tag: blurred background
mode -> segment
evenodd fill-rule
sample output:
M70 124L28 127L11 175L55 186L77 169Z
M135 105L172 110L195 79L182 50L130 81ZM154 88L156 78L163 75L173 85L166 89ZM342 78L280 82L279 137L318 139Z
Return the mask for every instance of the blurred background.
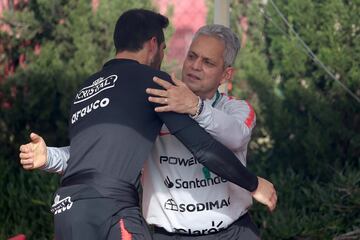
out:
M241 38L242 48L236 62L237 73L233 81L225 86L224 91L240 99L246 99L256 108L257 122L248 153L248 167L257 174L272 181L278 192L278 205L275 213L269 213L262 205L255 203L250 212L262 232L262 239L334 239L360 239L360 19L360 0L224 0L227 4L228 24ZM26 172L19 165L19 146L28 141L31 130L43 136L49 146L68 146L67 123L70 103L76 89L84 78L101 68L102 64L114 56L115 52L112 41L112 35L116 20L121 13L131 8L145 8L159 11L170 18L171 25L167 31L167 52L163 65L163 70L179 73L193 34L198 28L207 23L213 23L218 6L214 0L146 0L137 1L85 0L0 0L0 239L7 239L20 233L26 234L27 239L53 239L53 220L49 208L52 202L52 195L58 185L59 177L38 171Z

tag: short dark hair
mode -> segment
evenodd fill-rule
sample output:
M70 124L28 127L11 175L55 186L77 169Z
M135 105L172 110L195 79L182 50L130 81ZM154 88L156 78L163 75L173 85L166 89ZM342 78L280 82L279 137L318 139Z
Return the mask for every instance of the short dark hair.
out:
M163 29L167 27L169 23L168 18L158 13L149 10L141 9L133 9L125 12L121 15L117 21L113 36L116 52L126 51L124 50L135 52L139 50L143 47L143 44L151 38L156 37L159 46L165 40L164 35Z

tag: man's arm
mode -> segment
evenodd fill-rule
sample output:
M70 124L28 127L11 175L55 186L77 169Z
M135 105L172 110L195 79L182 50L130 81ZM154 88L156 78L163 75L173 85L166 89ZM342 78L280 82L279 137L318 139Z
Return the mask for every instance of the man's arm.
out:
M48 155L47 162L44 167L40 168L43 170L49 172L63 174L65 171L67 167L67 161L69 160L70 156L70 146L65 146L67 147L62 147L58 148L54 147L47 147L47 151Z
M238 185L252 192L255 191L258 185L258 180L256 176L251 173L240 163L232 152L224 146L215 140L197 124L191 119L185 115L181 115L173 113L161 113L160 116L171 131L177 130L172 132L193 154L198 160L201 163L217 174L224 177ZM31 142L20 147L20 161L24 168L28 170L40 168L55 172L63 172L66 167L66 161L69 156L69 147L61 148L62 149L51 148L47 149L45 142L41 137L33 133L30 136ZM187 121L188 126L181 129L177 129L176 122L180 120L182 122ZM53 157L48 158L48 153L51 153ZM55 163L51 162L55 159Z
M205 166L211 171L239 186L249 191L255 199L263 204L267 205L271 212L276 208L277 197L273 184L266 180L251 173L238 159L230 150L214 139L203 129L197 123L190 124L180 129L173 125L176 122L171 119L173 117L162 116L163 121L173 135L181 141L195 157L199 162ZM185 115L177 115L179 121L187 121L188 117ZM172 132L173 127L175 127L176 131ZM166 112L159 115L166 115ZM169 113L169 115L174 115L174 113Z
M20 162L25 170L31 170L39 168L46 171L51 172L62 174L65 170L67 166L67 161L70 156L70 147L55 148L53 147L47 147L45 142L42 137L34 133L31 133L30 138L32 142L20 146Z

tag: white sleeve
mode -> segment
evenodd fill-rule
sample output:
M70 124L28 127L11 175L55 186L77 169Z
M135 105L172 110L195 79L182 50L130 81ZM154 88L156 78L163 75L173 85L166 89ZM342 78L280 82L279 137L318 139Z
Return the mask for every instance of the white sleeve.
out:
M224 104L221 110L215 108L208 102L204 102L204 107L201 113L194 120L217 140L234 152L246 147L251 137L251 131L255 125L256 119L255 113L252 107L248 102L240 100L228 99Z
M70 145L66 147L57 148L53 147L47 147L47 154L48 158L47 159L47 163L41 169L48 172L61 174L66 170L67 166L67 162L70 156Z

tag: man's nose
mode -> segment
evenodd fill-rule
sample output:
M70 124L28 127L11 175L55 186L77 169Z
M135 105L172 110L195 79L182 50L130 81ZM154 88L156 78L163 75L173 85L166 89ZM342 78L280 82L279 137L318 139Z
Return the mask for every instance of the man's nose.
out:
M194 70L201 70L202 67L202 63L201 59L197 58L199 59L197 59L194 61L193 61L192 65L191 65Z

